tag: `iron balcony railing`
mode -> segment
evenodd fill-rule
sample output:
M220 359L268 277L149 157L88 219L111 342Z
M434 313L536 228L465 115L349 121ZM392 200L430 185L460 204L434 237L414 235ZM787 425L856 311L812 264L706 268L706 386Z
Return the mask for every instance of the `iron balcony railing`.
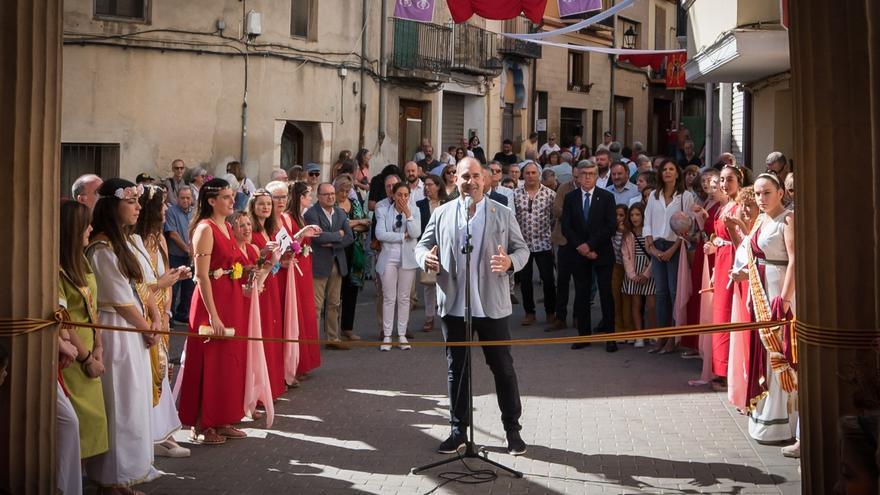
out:
M502 55L533 59L539 59L542 55L542 47L538 44L501 36L498 46L498 52ZM505 33L523 34L527 34L533 31L531 22L525 17L520 16L512 19L505 20L503 24L503 29Z
M503 65L496 48L498 38L497 34L469 24L452 24L453 37L452 52L452 69L459 72L483 75L490 75L500 71Z
M444 26L395 18L391 18L393 29L393 50L391 61L393 68L405 72L407 76L425 79L437 80L449 75L452 64L451 39L453 30Z

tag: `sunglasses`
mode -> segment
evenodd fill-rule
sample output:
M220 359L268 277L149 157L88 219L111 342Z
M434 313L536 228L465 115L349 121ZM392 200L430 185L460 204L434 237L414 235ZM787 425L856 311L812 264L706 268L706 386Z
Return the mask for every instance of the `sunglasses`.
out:
M311 176L315 177L316 176L320 176L321 174L320 172L314 171L313 172L309 172L308 175Z
M444 173L446 174L444 175L454 175L455 172L453 171L448 171Z
M402 214L398 214L396 217L396 221L395 226L396 229L400 229L402 225Z
M502 172L502 170L500 169L491 169L492 174L501 174Z
M185 167L173 167L173 170L184 170Z

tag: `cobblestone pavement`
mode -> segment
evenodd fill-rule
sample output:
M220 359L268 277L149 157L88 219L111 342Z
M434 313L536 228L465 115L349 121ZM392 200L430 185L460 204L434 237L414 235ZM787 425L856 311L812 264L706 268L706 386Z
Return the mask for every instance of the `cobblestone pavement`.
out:
M576 351L562 346L513 347L523 405L523 436L529 451L521 457L508 456L491 375L479 351L474 354L476 443L487 446L491 458L526 473L520 480L499 471L496 481L478 485L447 483L433 493L463 494L586 493L631 494L646 493L783 494L801 493L797 462L780 456L778 447L763 447L748 439L745 418L728 406L724 394L689 387L686 382L699 374L700 360L684 360L676 355L657 356L625 344L614 355L597 346ZM464 471L461 462L412 476L410 468L444 458L434 451L449 432L445 386L445 356L442 348L417 349L384 353L372 349L322 351L323 365L299 388L288 391L276 404L275 425L268 431L263 420L244 424L250 437L217 446L189 445L184 432L177 434L182 444L193 449L189 459L157 459L156 466L168 475L138 488L150 494L343 493L401 494L428 493L444 482L441 471ZM362 293L356 332L370 339L378 333L373 290L371 286ZM517 306L509 322L514 338L542 338L544 325L521 327L522 306ZM423 310L416 309L410 325L419 340L442 338L439 331L421 333ZM487 467L480 461L467 461L475 468ZM570 329L551 336L574 335Z

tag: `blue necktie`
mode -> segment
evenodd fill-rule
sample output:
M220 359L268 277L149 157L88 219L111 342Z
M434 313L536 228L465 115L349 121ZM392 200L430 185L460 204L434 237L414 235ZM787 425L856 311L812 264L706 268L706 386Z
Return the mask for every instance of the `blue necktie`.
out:
M583 210L583 214L585 223L588 223L589 218L590 202L590 193L585 193L584 197Z

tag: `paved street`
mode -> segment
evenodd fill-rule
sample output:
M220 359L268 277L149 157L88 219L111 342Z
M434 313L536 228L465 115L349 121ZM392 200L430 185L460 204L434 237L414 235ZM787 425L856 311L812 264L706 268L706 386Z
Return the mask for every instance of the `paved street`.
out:
M617 354L607 354L601 346L576 351L560 346L515 347L514 352L523 404L523 437L529 446L528 453L516 459L503 452L504 439L491 376L479 351L474 355L476 443L488 446L492 458L526 473L522 480L500 473L494 482L477 485L448 483L433 493L608 493L613 494L668 493L762 494L801 493L796 461L781 457L778 447L761 447L747 437L745 419L727 405L724 394L688 387L687 380L699 374L699 360L684 360L675 355L657 356L625 344ZM441 348L383 353L370 349L323 352L324 365L300 388L288 392L277 402L275 425L267 431L263 421L246 424L249 438L215 446L193 446L191 459L158 459L156 465L168 475L140 488L149 493L223 494L266 493L427 493L446 481L439 476L442 471L464 471L460 462L419 475L408 474L411 467L441 459L434 451L448 431L445 391L445 357ZM364 292L358 310L358 333L371 337L377 333L372 286ZM546 337L542 327L521 327L522 306L516 306L510 325L515 338ZM423 322L421 307L409 327L418 330ZM427 335L417 330L417 339L440 339L439 330ZM475 468L486 467L480 461L468 461Z

